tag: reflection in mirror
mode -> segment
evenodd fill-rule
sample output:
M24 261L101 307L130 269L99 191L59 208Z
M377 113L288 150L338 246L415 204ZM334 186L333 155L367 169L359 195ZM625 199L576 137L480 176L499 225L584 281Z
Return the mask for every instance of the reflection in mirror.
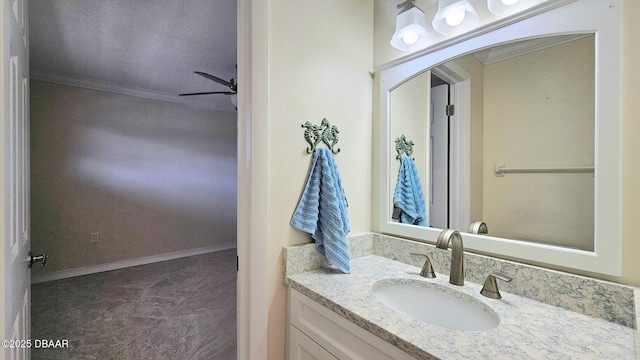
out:
M428 220L426 216L426 205L423 194L421 181L412 157L414 142L406 139L404 134L395 140L395 146L397 154L396 159L400 161L396 186L393 197L393 203L394 209L392 218L402 223L413 225L424 226L428 226Z
M429 79L423 75L419 75L392 92L390 96L390 108L394 110L392 117L394 121L390 124L396 151L397 155L392 159L389 183L394 187L391 192L390 204L393 204L393 210L392 219L397 222L423 226L433 226L432 221L427 215L425 196L428 198L431 193L427 187L425 181L427 173L427 136L426 125L428 121L428 107L425 100L429 95L428 89ZM403 143L410 143L413 150L409 153L402 153Z
M456 121L456 114L449 115L449 85L426 70L392 90L389 95L390 143L403 134L415 143L412 158L425 197L427 226L469 231L470 223L484 222L489 236L550 244L594 252L594 236L595 70L595 38L593 34L579 34L528 40L496 46L451 60L450 64L461 68L470 75L470 144L465 144L471 149L469 158L470 200L466 203L454 203L454 182L459 181L452 170L451 153L458 146L450 135L452 123ZM390 193L394 194L402 164L393 157L390 161ZM463 211L469 220L465 225L452 220L453 211Z

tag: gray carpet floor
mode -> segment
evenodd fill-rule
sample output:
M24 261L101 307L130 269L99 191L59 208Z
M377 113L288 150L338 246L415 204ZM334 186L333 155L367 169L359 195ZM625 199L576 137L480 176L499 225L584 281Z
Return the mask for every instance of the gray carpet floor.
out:
M66 349L32 349L32 360L72 359L165 360L213 359L228 360L236 359L236 250L232 249L218 252L113 271L32 285L32 339L67 339L70 346Z

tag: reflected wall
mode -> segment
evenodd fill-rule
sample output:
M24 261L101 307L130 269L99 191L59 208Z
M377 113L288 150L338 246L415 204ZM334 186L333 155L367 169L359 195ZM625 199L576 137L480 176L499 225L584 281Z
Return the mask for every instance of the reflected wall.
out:
M487 65L484 74L484 122L483 207L482 220L489 224L490 235L513 239L529 239L593 252L594 224L594 175L587 173L573 173L563 174L543 173L507 174L502 177L495 175L495 164L502 163L509 167L550 168L593 167L595 150L594 61L594 35Z

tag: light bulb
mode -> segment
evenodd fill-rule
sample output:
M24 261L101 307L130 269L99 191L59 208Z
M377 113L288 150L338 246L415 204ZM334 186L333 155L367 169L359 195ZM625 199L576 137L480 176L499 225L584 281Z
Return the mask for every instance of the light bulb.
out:
M462 23L465 17L466 12L464 8L462 7L456 7L447 12L445 19L447 25L452 26L456 26Z
M412 45L416 43L419 37L419 33L414 29L410 30L406 30L402 35L402 39L404 43L408 45Z
M501 0L501 3L508 6L511 5L512 5L518 2L520 0Z

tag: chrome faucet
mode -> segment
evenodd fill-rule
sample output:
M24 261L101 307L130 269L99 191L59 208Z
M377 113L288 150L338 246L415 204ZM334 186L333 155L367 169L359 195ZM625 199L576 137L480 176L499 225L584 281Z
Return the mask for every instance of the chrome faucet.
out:
M437 248L448 249L450 242L452 249L450 279L451 284L460 286L464 285L463 253L464 251L462 238L459 232L455 230L446 229L439 234L436 245Z

